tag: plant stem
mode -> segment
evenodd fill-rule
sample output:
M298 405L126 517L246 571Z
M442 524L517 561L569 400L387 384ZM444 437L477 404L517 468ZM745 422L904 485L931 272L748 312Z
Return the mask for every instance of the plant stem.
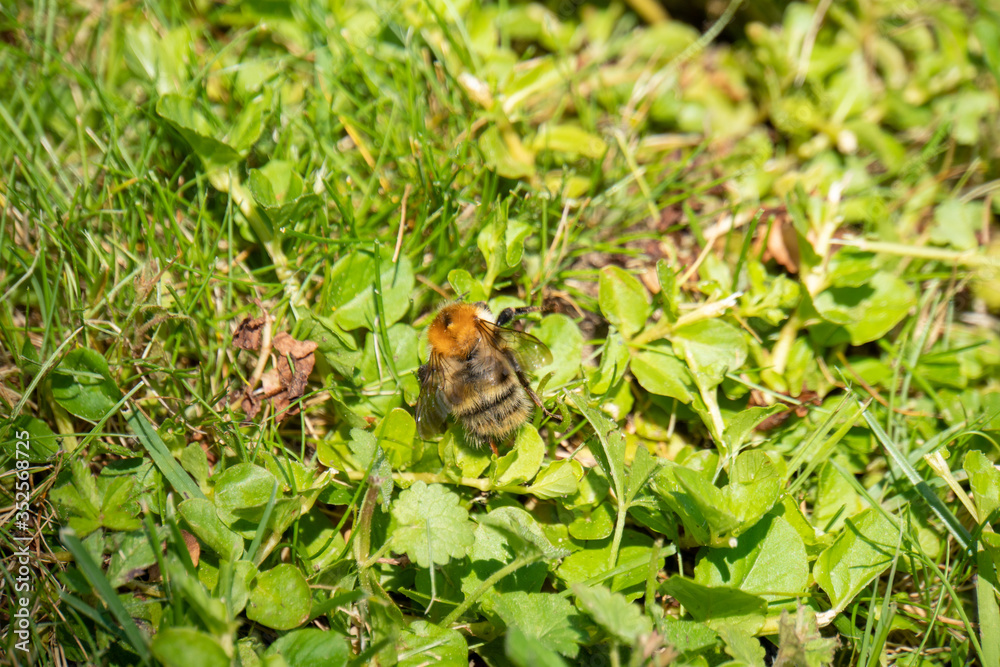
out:
M611 551L609 555L609 569L614 568L617 564L617 559L621 541L628 507L625 503L620 501L618 505L618 514L616 522L615 531L611 547Z
M530 557L519 557L490 576L469 596L458 606L443 619L441 626L447 628L452 624L474 604L484 593L495 585L500 580L522 567L537 561L540 557L538 554Z
M393 480L411 483L418 481L422 481L429 484L456 484L473 488L483 491L503 491L518 492L521 487L494 487L488 478L461 478L457 480L440 473L392 473ZM347 477L353 481L364 480L367 476L366 471L354 470L346 471Z

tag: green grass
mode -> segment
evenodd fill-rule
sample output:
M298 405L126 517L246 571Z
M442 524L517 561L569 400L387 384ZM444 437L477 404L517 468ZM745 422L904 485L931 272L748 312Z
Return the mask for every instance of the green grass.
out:
M26 653L9 630L0 640L11 664L259 663L263 661L401 664L605 664L988 665L1000 661L1000 611L997 604L1000 390L997 115L1000 111L1000 15L986 3L822 3L713 8L703 32L640 1L623 4L319 3L33 3L0 10L0 427L4 626L30 616ZM532 381L561 422L538 415L494 456L469 446L456 425L429 442L415 436L416 367L427 357L421 334L439 304L458 297L544 308L524 325L554 352ZM239 348L232 337L242 320L263 317L260 339ZM8 593L28 580L27 605ZM245 411L248 384L259 404Z

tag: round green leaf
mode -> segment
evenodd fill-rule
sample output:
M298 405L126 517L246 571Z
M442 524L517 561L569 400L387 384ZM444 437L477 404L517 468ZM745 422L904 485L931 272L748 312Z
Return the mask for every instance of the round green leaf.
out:
M669 351L662 348L660 350L650 349L643 350L634 355L631 362L631 371L640 385L651 393L674 398L686 404L690 403L697 391L687 366Z
M480 281L474 279L470 273L463 269L452 269L448 275L448 280L456 294L470 302L483 301L487 300L487 295Z
M843 326L849 334L852 345L859 345L879 339L897 325L916 302L916 296L912 287L901 279L887 272L879 272L866 285L853 287L836 287L825 290L815 297L814 306L821 316L829 322Z
M270 570L260 573L250 593L250 599L246 611L247 618L275 630L288 630L299 626L308 619L311 608L311 598L309 586L300 571L294 565L282 563Z
M636 278L617 266L609 265L601 270L599 281L599 305L602 312L609 322L620 330L626 338L630 338L643 329L651 312L648 292Z
M699 321L676 329L671 338L677 356L686 360L699 386L710 388L720 384L726 372L734 372L742 366L747 357L748 349L745 339L736 327L718 318Z
M218 640L207 634L192 628L168 627L159 631L153 639L151 648L153 656L162 664L168 667L229 667L232 661Z
M429 485L419 480L401 494L393 503L391 537L395 551L403 551L421 567L429 567L433 563L440 565L447 564L451 558L463 558L474 541L473 524L469 521L467 510L461 506L459 496L442 485L436 484Z
M107 360L97 352L88 348L80 348L69 353L58 366L52 376L52 392L56 402L72 414L92 422L97 422L110 412L121 398L120 391L111 377Z
M281 656L289 667L325 667L329 665L345 665L351 656L350 648L346 637L332 630L321 630L317 628L304 628L288 632L267 648L266 657Z
M579 462L572 460L560 460L551 463L541 470L535 478L533 484L526 489L527 493L540 498L550 498L565 497L576 492L580 480L583 476L583 469Z
M561 314L552 314L545 317L539 325L530 332L547 345L552 353L553 360L551 364L535 369L534 373L539 379L552 372L552 376L546 387L553 388L561 386L576 377L580 367L583 342L583 337L577 325L568 316Z
M227 469L213 478L215 482L215 492L214 497L219 516L229 526L240 517L235 514L236 510L266 505L270 499L276 479L273 474L261 467L250 463L241 463Z
M412 415L401 408L394 408L380 423L375 432L379 444L382 448L394 469L404 468L414 461L414 441L416 434L416 424Z
M494 485L499 487L506 486L513 486L525 483L535 477L543 460L545 452L545 445L534 426L530 424L525 424L518 430L512 451L498 459L493 479Z
M610 536L614 528L615 512L610 503L602 503L591 509L583 509L572 511L572 519L568 526L569 533L574 538L580 540L601 540Z

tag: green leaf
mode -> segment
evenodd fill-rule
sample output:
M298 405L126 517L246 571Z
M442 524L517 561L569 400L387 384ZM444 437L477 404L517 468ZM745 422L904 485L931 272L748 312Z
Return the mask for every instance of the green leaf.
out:
M653 540L648 535L625 528L623 533L617 560L618 573L610 578L610 589L616 591L621 591L631 599L643 594L653 552ZM558 576L568 584L584 583L608 571L609 558L613 545L613 537L603 539L591 540L576 544L579 548L565 558L557 570ZM664 547L659 554L657 568L661 569L671 550Z
M576 583L572 588L579 607L584 611L603 629L616 639L630 645L634 644L639 638L652 633L652 622L642 611L639 606L628 602L624 596L602 587L589 587Z
M214 501L217 509L219 518L230 527L241 518L235 511L247 508L263 508L270 500L276 479L269 471L251 463L238 463L212 478L215 483Z
M969 482L979 517L980 523L989 520L995 521L996 517L991 518L993 514L1000 506L1000 473L984 454L977 450L971 450L965 455L963 466L968 476Z
M20 415L5 424L6 430L0 429L0 450L12 459L24 460L25 455L27 461L31 463L43 463L48 461L59 451L60 439L45 422L28 415Z
M185 471L191 474L200 487L207 486L210 470L206 453L199 443L193 442L188 445L181 451L180 462Z
M554 560L567 552L555 548L549 541L536 521L529 513L519 507L505 506L494 509L481 518L475 532L475 542L469 553L469 562L461 580L461 591L467 597L473 595L489 577L519 558ZM496 583L480 600L480 607L485 611L492 610L493 601L499 593L518 590L530 592L540 591L548 573L548 564L544 560L531 563L517 569Z
M592 394L597 395L605 394L624 377L629 365L629 349L620 333L611 327L602 348L601 361L599 366L589 379L589 387Z
M713 388L722 382L725 373L737 371L745 362L748 352L746 341L738 329L727 322L717 319L709 319L700 321L675 329L671 338L677 356L686 360L698 386L707 389Z
M112 587L117 589L130 581L143 574L145 569L156 563L156 555L144 530L136 530L131 532L119 534L119 538L114 545L111 557L107 570L107 577Z
M695 620L706 623L716 630L728 625L734 625L750 632L756 632L763 623L767 605L763 598L728 586L707 586L685 578L679 575L673 575L661 587L664 592L674 597Z
M601 270L599 281L599 293L598 300L601 311L610 324L616 327L627 340L644 328L651 311L648 292L638 279L616 266L608 265Z
M652 455L644 445L639 444L637 448L631 464L627 467L626 480L625 505L630 506L637 495L656 472L659 465L658 459Z
M193 533L224 560L235 561L243 554L244 542L242 538L227 527L218 517L215 506L211 501L203 498L192 498L182 502L178 507L178 511L191 528Z
M320 667L326 665L345 665L352 655L348 639L334 630L321 630L317 628L301 628L290 632L280 637L268 647L265 656L270 657L281 656L289 667Z
M529 637L538 641L547 647L569 658L577 657L579 644L587 640L587 634L583 631L580 615L569 601L562 597L548 593L530 593L517 591L498 595L495 601L494 609L508 627L508 632L515 626Z
M303 624L309 617L312 603L309 586L299 569L292 564L282 563L269 570L260 573L251 589L246 614L248 619L275 630L289 630Z
M724 430L723 437L726 442L730 452L738 452L741 447L757 426L770 416L783 411L784 407L778 404L766 407L754 406L741 411L729 420Z
M916 295L908 283L887 272L878 272L866 285L854 287L832 287L818 294L813 302L818 313L829 322L843 326L850 335L851 344L856 346L879 339L895 327L916 303Z
M690 620L675 620L667 615L663 620L661 627L666 644L673 647L681 653L697 653L717 645L719 638L718 633L703 623Z
M121 393L111 376L107 360L97 352L88 348L80 348L68 353L56 368L52 376L52 394L57 403L72 414L92 422L100 421L112 410L121 398Z
M873 579L890 567L895 556L898 533L897 528L876 509L869 508L847 521L847 527L837 538L834 543L820 554L813 567L813 575L817 583L829 597L834 610L842 610Z
M488 296L481 282L473 278L469 272L464 269L452 269L448 275L448 280L456 294L468 302L486 301Z
M656 272L660 287L660 291L658 295L658 299L663 308L664 316L671 322L675 322L679 315L679 286L677 280L677 273L671 268L669 263L664 259L659 259L656 264Z
M478 478L486 469L490 465L492 456L488 448L477 448L465 444L458 425L448 429L438 445L439 456L446 468L457 472L460 477L473 478Z
M544 342L552 353L553 363L534 369L534 374L540 378L550 373L553 374L546 386L550 389L561 387L576 377L580 369L583 344L583 337L578 326L569 317L558 313L545 316L538 327L530 332Z
M343 536L337 531L334 523L323 512L311 511L302 515L297 522L297 536L299 547L298 553L311 572L320 572L335 562L343 552L346 545Z
M550 463L539 471L532 485L527 488L525 492L540 498L554 498L565 497L576 492L579 482L582 478L584 473L582 466L575 460L558 460Z
M730 471L730 483L719 490L703 473L666 460L653 478L652 489L682 521L688 533L701 544L724 545L732 538L740 535L759 521L776 503L780 493L782 481L770 458L761 451L742 452L732 464Z
M778 652L774 663L775 667L823 667L832 664L837 646L836 637L827 638L820 634L815 611L799 604L794 620L786 609L782 613L779 626Z
M387 511L389 502L394 486L392 475L392 469L375 435L359 428L352 428L350 432L351 439L348 444L351 452L355 459L359 470L369 471L369 482L378 485L383 511Z
M153 656L162 664L168 667L230 667L231 661L220 641L206 633L193 628L179 627L167 627L156 633L151 646Z
M381 447L385 452L393 468L404 468L414 462L414 442L416 434L416 424L412 415L401 408L394 408L383 419L375 431L375 435Z
M316 194L307 193L301 177L295 170L293 164L280 160L272 160L261 168L250 170L247 185L248 189L258 205L262 207L275 227L279 227L289 222L293 223L308 217L322 202Z
M398 665L402 667L418 667L429 664L440 665L447 667L467 667L469 663L468 646L465 637L458 631L433 624L423 620L416 620L400 633L397 648L399 659Z
M129 531L137 530L141 524L140 520L136 516L140 510L139 504L133 496L135 478L130 476L120 476L112 479L106 488L101 508L101 524L110 530Z
M714 542L719 538L737 530L740 525L739 519L733 515L731 506L723 493L700 472L683 467L667 464L657 476L657 491L680 517L687 531L701 544L708 544Z
M504 644L506 656L515 667L566 667L566 663L557 652L552 650L542 642L527 634L518 626L510 627L504 637Z
M566 153L572 156L581 156L593 159L601 158L607 150L607 146L601 138L573 125L545 123L539 127L535 136L526 144L528 149L535 151L548 150Z
M740 523L740 527L733 535L738 535L753 525L777 503L784 482L770 457L762 451L754 450L740 453L731 466L729 476L731 481L721 490L731 514L736 517Z
M224 167L240 159L240 153L233 147L216 138L222 134L216 123L210 121L208 115L202 111L194 100L177 94L167 94L158 99L156 105L156 113L170 123L190 146L198 157L204 162L207 169L211 170Z
M123 631L132 650L136 652L143 661L148 661L150 657L149 641L147 636L142 633L105 576L101 568L71 527L60 529L60 539L72 555L77 566L98 597L102 600ZM82 464L78 459L73 462Z
M101 526L100 512L102 501L95 482L84 462L79 459L73 459L70 463L72 482L52 490L52 499L60 509L60 513L69 514L67 525L83 538L97 529Z
M356 250L339 259L330 270L329 280L333 286L330 295L332 304L335 308L333 319L336 325L346 331L362 328L373 330L377 312L374 292L376 283L374 254L370 251ZM392 249L380 247L380 261L383 309L387 328L398 321L408 312L414 284L412 263L407 255L402 254L396 263L392 263Z
M531 226L519 220L513 219L509 219L505 231L505 263L508 268L514 269L520 266L523 250L524 241L532 230Z
M735 659L738 664L756 667L765 667L766 652L760 641L749 632L737 625L725 625L719 628L719 634L726 645L726 652Z
M479 524L501 535L513 553L520 556L529 556L533 554L539 554L546 560L552 561L566 556L567 552L554 546L545 535L535 519L526 511L517 507L500 507L491 511L485 516L479 519Z
M610 536L614 528L616 513L612 505L608 502L600 504L592 508L577 509L567 513L572 517L567 526L570 535L574 538L580 540L602 540ZM560 510L560 518L565 521L568 519L563 519L564 512Z
M651 393L676 399L688 405L697 393L697 388L687 366L673 354L666 341L652 345L634 354L631 363L631 370L640 386Z
M849 247L841 247L830 259L827 269L827 279L830 287L857 287L867 285L879 271L879 266L876 254Z
M809 569L805 546L795 529L782 517L769 516L741 535L735 548L711 548L695 567L695 582L710 587L726 586L763 597L770 602L806 595L808 585Z
M569 400L591 425L597 437L596 447L591 445L590 449L606 474L610 479L617 498L621 501L625 496L625 475L624 471L625 441L624 437L616 423L611 420L600 412L589 406L585 398L581 394L574 393L569 395Z
M479 146L485 165L505 178L517 179L530 176L535 173L534 156L530 151L526 150L517 137L511 132L505 137L495 125L491 125L479 136Z
M392 504L392 524L390 532L394 550L404 552L421 567L430 567L432 563L439 565L446 565L451 558L463 558L474 541L474 525L469 521L467 510L460 505L460 497L439 484L428 485L419 480L401 494Z
M352 334L347 332L330 317L311 314L305 320L303 336L317 343L319 351L333 370L349 380L354 380L361 361L362 352ZM338 404L343 405L344 418L356 421L350 426L359 427L365 424L363 418L354 414L342 401L336 399Z
M516 486L529 481L535 477L543 460L545 452L545 445L537 431L531 424L525 424L517 431L512 451L498 459L496 468L492 476L493 485L497 487Z

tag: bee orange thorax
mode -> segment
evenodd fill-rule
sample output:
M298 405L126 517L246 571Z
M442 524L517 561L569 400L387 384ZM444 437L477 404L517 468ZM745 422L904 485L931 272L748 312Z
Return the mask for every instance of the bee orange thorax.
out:
M469 304L452 304L442 309L435 318L428 330L428 343L433 351L445 357L464 357L477 345L481 336L478 320L483 319L477 307Z

